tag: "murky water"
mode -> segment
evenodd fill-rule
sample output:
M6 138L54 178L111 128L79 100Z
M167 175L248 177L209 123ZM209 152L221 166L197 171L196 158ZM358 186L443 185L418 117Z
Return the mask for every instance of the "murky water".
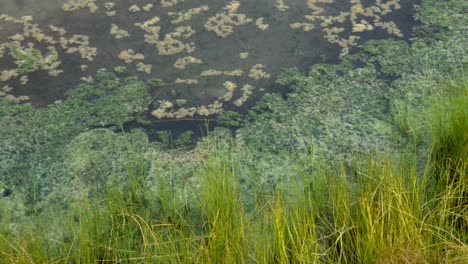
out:
M315 63L337 61L340 55L353 51L355 46L369 39L393 38L402 39L410 37L410 29L414 22L412 16L414 0L392 0L388 1L370 0L254 0L232 1L208 0L123 1L79 0L0 0L0 46L0 87L3 96L10 94L23 100L37 106L44 106L64 97L65 92L84 80L88 80L100 68L113 69L118 66L125 66L129 74L145 79L161 78L166 84L158 93L161 105L150 110L160 118L171 118L198 115L205 116L226 109L239 109L253 102L264 93L278 88L273 81L283 68L297 67L303 70ZM179 98L188 101L184 106L178 107L170 91L180 94ZM36 63L24 59L34 53ZM180 108L185 109L185 116L180 112Z

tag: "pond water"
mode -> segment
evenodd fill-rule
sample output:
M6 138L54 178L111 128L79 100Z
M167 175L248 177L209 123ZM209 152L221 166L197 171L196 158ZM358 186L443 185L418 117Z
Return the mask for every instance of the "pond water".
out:
M159 1L139 0L130 1L90 0L0 0L0 94L22 103L30 103L36 106L44 106L64 98L65 92L84 81L92 81L92 76L100 68L123 70L144 79L162 79L165 84L157 93L157 104L148 112L159 119L207 116L226 110L239 110L251 104L264 93L279 90L274 80L283 68L296 67L303 70L316 63L334 63L366 40L388 38L409 39L414 21L412 17L415 0L246 0L240 1L200 0L163 0ZM170 95L179 94L177 99Z

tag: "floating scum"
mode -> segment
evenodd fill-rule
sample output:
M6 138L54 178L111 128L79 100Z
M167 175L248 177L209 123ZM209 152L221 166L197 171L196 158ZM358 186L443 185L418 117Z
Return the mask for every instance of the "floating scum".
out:
M118 69L121 73L123 67L130 74L149 79L162 79L165 84L162 89L168 91L176 90L181 98L174 98L165 93L159 92L149 110L155 118L184 118L198 116L204 117L221 113L226 109L237 109L269 87L273 86L275 77L282 68L305 65L309 66L323 56L321 49L333 47L336 57L343 56L364 40L364 34L375 31L390 37L403 38L402 30L390 18L401 9L400 0L382 1L344 0L314 0L202 1L185 0L131 1L68 0L61 3L60 10L71 20L81 18L79 27L74 23L51 23L46 19L36 22L32 11L27 15L5 13L0 15L0 96L18 103L34 103L34 88L48 83L34 83L37 76L60 84L61 80L74 79L75 83L84 82L93 82L93 74L100 68ZM104 35L85 31L96 27L103 28ZM311 38L316 40L316 51L310 42Z

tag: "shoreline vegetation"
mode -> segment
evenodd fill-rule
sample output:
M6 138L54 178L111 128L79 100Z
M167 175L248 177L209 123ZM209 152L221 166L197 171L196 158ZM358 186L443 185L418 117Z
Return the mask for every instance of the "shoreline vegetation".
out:
M418 23L410 43L392 40L371 41L360 46L360 53L345 56L339 65L313 65L306 74L293 69L283 71L277 82L291 90L286 96L268 94L244 116L229 111L217 119L221 126L211 131L192 148L184 149L191 141L191 131L174 138L164 131L151 135L139 128L123 131L122 125L131 122L145 125L148 121L143 114L151 91L161 84L157 81L145 82L105 71L97 72L94 84L86 83L71 91L63 102L39 109L0 100L0 263L468 263L468 87L466 49L468 24L466 0L423 0L415 12ZM157 136L159 141L149 141L149 136Z

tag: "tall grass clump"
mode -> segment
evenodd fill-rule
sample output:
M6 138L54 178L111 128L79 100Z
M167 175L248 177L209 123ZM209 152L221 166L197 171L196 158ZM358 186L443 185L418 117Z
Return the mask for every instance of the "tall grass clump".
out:
M348 263L403 263L410 259L412 264L424 262L424 238L420 231L422 224L420 220L423 213L420 198L421 193L417 184L415 175L411 173L413 167L403 164L392 164L391 158L381 159L374 157L368 157L365 164L355 170L354 174L350 175L346 173L346 168L342 168L341 172L330 176L330 209L332 213L331 219L325 224L331 236L330 253L327 257L332 261Z
M463 256L454 257L458 262L460 257L464 261L468 261L468 221L468 97L468 87L467 80L463 78L441 82L449 93L434 100L429 124L432 143L430 153L432 176L428 181L427 191L428 197L427 204L432 207L431 220L436 227L444 227L443 231L436 232L435 236L449 238L448 241L453 240L459 243L445 243L446 252L440 252L449 258L453 257L451 253L455 250L464 250Z
M202 162L202 166L199 172L200 183L199 188L198 207L204 218L203 229L204 242L201 247L202 253L199 258L200 263L228 263L245 262L246 243L245 230L245 214L238 198L237 185L235 175L234 159L230 154L220 150L217 154L208 155ZM213 148L217 149L215 144Z

